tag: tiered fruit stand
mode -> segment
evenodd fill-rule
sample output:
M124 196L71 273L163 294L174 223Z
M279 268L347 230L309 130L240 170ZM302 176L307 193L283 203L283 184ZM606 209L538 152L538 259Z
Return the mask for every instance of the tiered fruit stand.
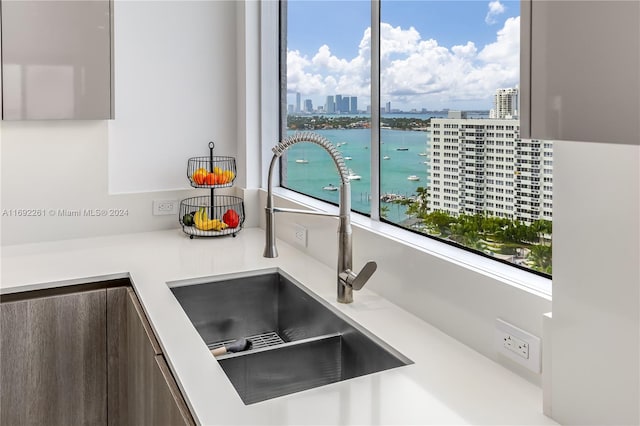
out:
M232 187L236 177L236 168L235 157L213 156L214 142L209 142L209 156L193 157L188 160L187 175L192 187L210 189L210 195L193 197L182 200L180 204L179 220L183 231L191 237L213 237L231 235L235 237L242 228L245 219L243 199L238 197L227 195L215 195L215 190L221 188Z

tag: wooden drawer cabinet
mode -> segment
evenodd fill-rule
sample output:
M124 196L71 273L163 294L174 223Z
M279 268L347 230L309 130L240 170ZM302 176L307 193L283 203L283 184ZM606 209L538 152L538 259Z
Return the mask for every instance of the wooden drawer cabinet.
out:
M129 396L128 425L165 425L194 424L191 416L168 366L157 341L133 290L129 288L127 296L127 337L128 341L127 364L129 378L127 391Z
M66 290L39 291L1 297L0 310L0 425L133 425L189 425L194 423L136 295L130 286L115 286L107 281L104 288L85 291L82 286L73 288L68 294L55 294Z
M35 424L54 425L106 424L107 416L106 391L107 387L106 338L106 294L104 289L86 292L2 303L0 307L0 382L2 386L0 393L0 424L7 425Z

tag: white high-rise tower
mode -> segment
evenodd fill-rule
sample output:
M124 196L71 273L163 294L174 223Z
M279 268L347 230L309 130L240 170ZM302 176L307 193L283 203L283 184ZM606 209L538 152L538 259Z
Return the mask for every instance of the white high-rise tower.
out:
M490 118L495 119L513 119L519 117L519 88L517 85L515 88L497 89L494 98L494 107L490 112Z

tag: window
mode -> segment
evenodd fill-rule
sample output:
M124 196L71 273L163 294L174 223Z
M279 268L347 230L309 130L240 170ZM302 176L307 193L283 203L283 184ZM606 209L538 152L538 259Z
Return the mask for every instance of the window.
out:
M281 3L286 10L282 41L287 58L282 58L286 105L286 134L307 129L322 134L340 150L351 173L352 209L379 220L544 274L551 274L551 207L553 142L519 139L519 58L520 2L511 0L423 1L380 0L379 20L372 21L372 5L365 1L339 1L289 0ZM336 204L338 177L329 156L317 146L298 144L288 151L281 164L281 186ZM493 194L499 194L498 203L484 203ZM380 40L372 40L371 34L380 33ZM438 195L455 191L456 197ZM378 61L380 73L372 75ZM457 167L440 168L441 163ZM379 57L371 57L372 51L379 52ZM541 178L546 184L541 194Z

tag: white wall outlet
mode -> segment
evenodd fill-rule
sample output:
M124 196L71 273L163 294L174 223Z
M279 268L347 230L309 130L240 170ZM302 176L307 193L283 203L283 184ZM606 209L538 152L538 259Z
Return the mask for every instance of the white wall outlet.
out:
M179 208L179 204L178 200L153 200L153 215L157 216L160 215L177 215Z
M306 248L307 246L307 228L301 225L295 224L294 225L294 241L299 245Z
M536 373L540 373L541 353L541 346L539 338L521 329L498 318L496 321L496 327L494 336L496 350L501 354Z

